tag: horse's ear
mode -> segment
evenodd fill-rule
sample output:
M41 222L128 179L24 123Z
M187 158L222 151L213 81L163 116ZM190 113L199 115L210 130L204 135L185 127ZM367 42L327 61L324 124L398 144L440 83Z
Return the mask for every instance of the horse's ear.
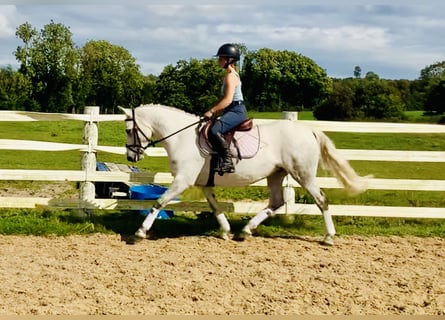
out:
M118 107L122 112L126 114L127 117L131 117L132 116L132 112L131 109L120 107L122 106L118 106Z

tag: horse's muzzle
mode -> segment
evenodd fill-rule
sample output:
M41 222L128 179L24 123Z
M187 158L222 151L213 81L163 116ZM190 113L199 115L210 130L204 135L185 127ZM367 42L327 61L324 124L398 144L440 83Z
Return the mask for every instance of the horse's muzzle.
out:
M127 154L127 161L132 162L137 162L143 159L144 158L144 154L142 153L136 153L132 152L131 154Z

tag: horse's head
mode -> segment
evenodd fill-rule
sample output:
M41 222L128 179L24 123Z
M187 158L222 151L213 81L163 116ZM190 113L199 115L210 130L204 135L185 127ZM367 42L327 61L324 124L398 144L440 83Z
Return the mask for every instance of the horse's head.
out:
M143 159L145 149L150 146L151 130L150 131L150 136L139 127L136 120L136 115L135 109L130 109L119 107L125 114L127 118L125 119L126 125L126 148L127 160L132 162L136 162Z

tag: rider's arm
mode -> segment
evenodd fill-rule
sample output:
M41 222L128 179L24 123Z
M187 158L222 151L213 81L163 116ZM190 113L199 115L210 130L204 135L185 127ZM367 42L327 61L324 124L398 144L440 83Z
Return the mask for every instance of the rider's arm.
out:
M221 111L232 103L235 90L236 86L237 85L239 80L237 76L235 74L231 73L227 73L224 80L225 82L225 91L222 96L215 105L206 112L204 116L210 118L215 114Z

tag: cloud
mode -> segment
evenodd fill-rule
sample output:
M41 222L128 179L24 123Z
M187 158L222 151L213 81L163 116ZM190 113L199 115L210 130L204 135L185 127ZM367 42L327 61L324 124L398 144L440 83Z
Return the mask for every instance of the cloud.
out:
M335 28L307 27L284 27L273 25L262 25L258 26L252 25L232 25L225 24L217 26L217 32L221 34L227 34L231 31L238 36L247 34L250 38L255 39L252 43L256 46L261 46L261 44L289 45L292 47L298 46L313 47L325 49L338 49L367 50L373 48L382 48L387 46L390 41L384 29L376 27L356 26L342 26Z
M50 0L46 0L46 4L32 4L24 0L25 4L0 6L0 64L14 60L12 53L19 43L14 34L18 25L27 21L38 30L52 20L69 27L78 46L83 46L87 40L104 40L127 49L141 66L143 73L159 74L167 64L174 64L179 60L194 58L208 58L214 55L220 44L227 42L244 43L250 51L265 48L295 51L311 58L333 76L351 76L354 65L360 65L363 70L371 69L383 77L396 78L416 78L422 68L437 61L444 60L445 44L442 39L445 29L443 15L445 4L440 1L431 1L427 4L413 4L396 0L389 5L382 5L375 3L350 2L334 0L328 3L302 1L282 1L278 4L264 1L209 1L204 4L200 1L181 2L177 1L150 1L150 3L134 0L126 1L125 6L113 0L105 5L96 0L89 4L85 1L70 5L61 5Z
M14 5L3 5L5 6L1 6L0 15L0 39L8 38L16 36L15 35L15 25L17 22L19 15Z

